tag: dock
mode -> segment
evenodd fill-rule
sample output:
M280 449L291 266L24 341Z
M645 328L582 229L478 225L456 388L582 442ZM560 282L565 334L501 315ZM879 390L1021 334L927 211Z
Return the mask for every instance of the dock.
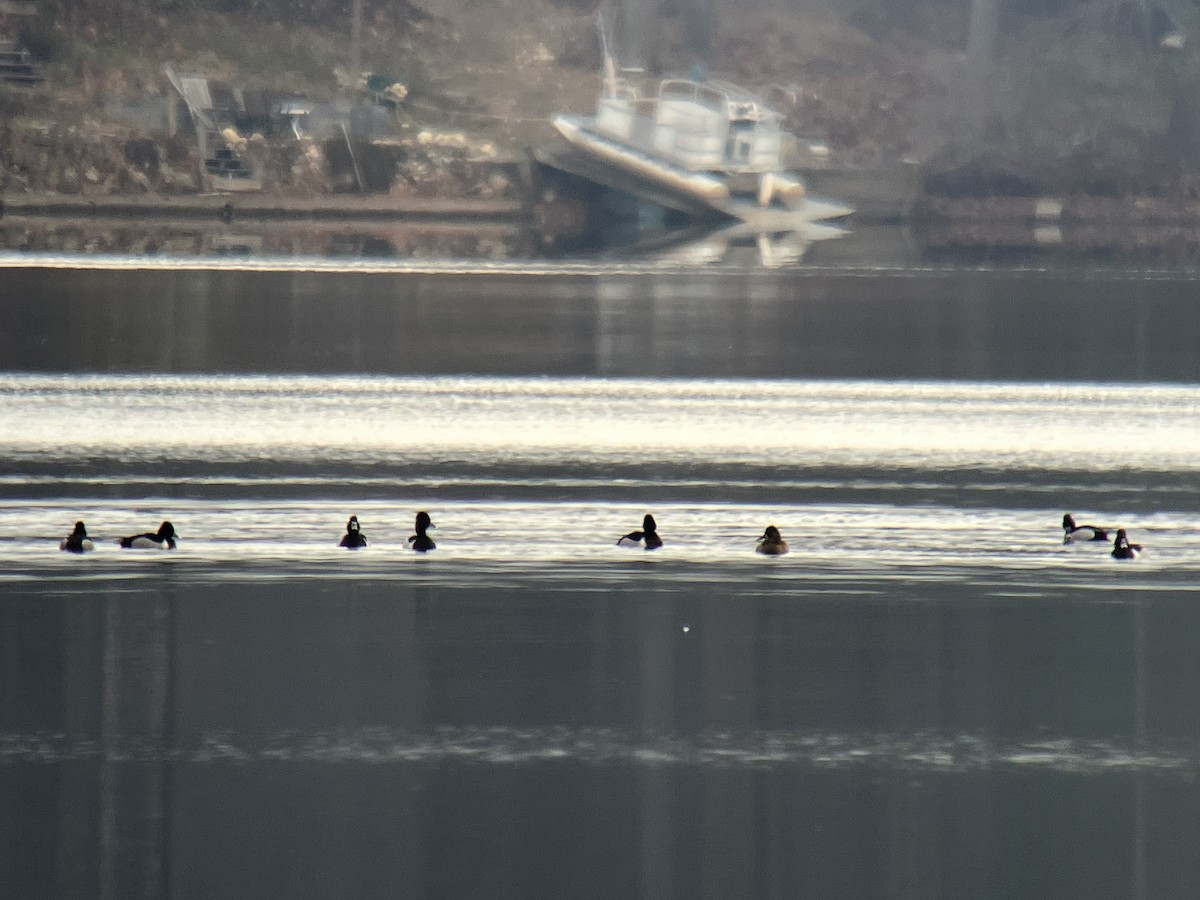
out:
M517 199L461 199L347 195L319 196L305 198L270 196L259 194L99 195L39 193L8 193L0 196L0 216L60 217L146 220L157 218L201 220L294 221L348 222L357 221L390 222L415 221L508 221L527 216L527 206Z

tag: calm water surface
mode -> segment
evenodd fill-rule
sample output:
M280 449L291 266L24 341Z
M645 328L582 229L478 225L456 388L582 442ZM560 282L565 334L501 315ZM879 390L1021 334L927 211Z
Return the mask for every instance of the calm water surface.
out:
M1200 349L1196 283L1185 273L675 270L587 267L348 271L187 266L131 271L112 259L105 268L0 268L0 705L0 881L9 897L622 897L1175 898L1200 892L1200 654ZM1149 550L1133 564L1111 560L1107 545L1063 546L1062 512L1129 532ZM121 552L115 538L153 528L167 517L184 536L173 554ZM613 546L653 511L666 545L653 554ZM420 557L405 548L417 509L432 513L438 550ZM82 558L58 552L56 544L82 517L98 548ZM780 526L793 553L769 559L752 552L765 524ZM371 546L353 554L335 547L350 513L359 516Z

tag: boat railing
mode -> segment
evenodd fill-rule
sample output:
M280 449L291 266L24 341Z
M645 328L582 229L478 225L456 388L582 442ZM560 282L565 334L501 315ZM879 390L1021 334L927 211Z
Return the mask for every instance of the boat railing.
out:
M727 164L730 169L760 172L777 170L782 164L782 134L777 120L759 121L742 121L731 123L726 147Z
M660 84L658 94L660 101L670 101L687 100L720 113L724 110L726 100L725 93L702 82L680 79L665 79Z
M626 145L632 150L648 153L692 171L758 172L773 171L779 167L782 154L781 119L747 93L713 87L708 83L676 79L661 81L656 97L644 97L625 81L617 82L616 92L600 96L591 128L597 133Z
M758 96L737 85L721 81L713 81L708 84L722 94L726 107L727 114L731 120L764 121L782 118Z

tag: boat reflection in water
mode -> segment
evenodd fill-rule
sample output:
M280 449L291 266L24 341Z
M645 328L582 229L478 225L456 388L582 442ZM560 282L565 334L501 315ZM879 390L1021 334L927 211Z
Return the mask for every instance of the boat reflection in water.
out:
M798 264L804 257L813 243L838 238L847 234L847 230L838 226L820 222L801 223L791 230L765 231L742 222L708 232L702 236L652 254L653 258L666 262L687 265L712 265L733 264L747 266L760 265L767 268L779 268Z

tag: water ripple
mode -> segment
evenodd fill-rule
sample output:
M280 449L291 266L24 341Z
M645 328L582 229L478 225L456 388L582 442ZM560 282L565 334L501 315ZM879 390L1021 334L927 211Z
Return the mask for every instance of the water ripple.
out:
M457 763L496 766L536 765L564 761L591 765L678 766L709 768L876 770L960 774L973 772L1042 770L1081 775L1132 772L1193 776L1200 771L1200 744L1193 742L1138 746L1111 740L1062 737L1025 742L997 740L976 734L799 732L795 731L709 732L690 737L662 735L640 736L622 729L560 726L503 728L441 727L423 732L374 727L306 733L286 732L255 738L225 733L209 733L189 746L167 746L144 739L118 735L99 740L47 733L0 735L0 764L28 763L43 764L91 760L104 762L266 765L301 763L328 765L363 764L430 764Z

